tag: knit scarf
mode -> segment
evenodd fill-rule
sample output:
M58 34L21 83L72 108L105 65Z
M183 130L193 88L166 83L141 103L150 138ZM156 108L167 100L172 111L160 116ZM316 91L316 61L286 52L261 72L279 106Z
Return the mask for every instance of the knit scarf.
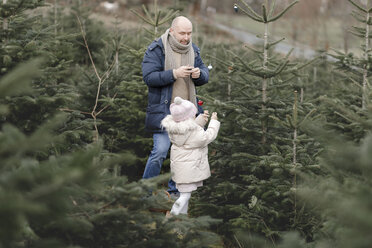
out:
M165 55L165 61L164 70L170 70L177 69L174 53L178 53L181 54L181 66L185 66L189 65L193 67L195 58L194 51L192 44L192 40L186 45L179 43L173 35L169 33L169 29L168 28L164 34L161 37L163 43ZM196 108L197 106L196 99L195 86L190 77L186 78L179 78L176 80L184 80L189 90L189 98L188 100L195 104Z

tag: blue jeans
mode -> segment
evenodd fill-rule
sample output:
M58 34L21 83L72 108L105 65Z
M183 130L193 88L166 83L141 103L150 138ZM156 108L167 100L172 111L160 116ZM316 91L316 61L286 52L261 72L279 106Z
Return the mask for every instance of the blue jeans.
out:
M169 148L170 148L170 142L167 131L162 133L154 133L153 136L153 148L148 159L143 175L143 179L150 178L151 178L159 175L160 173L163 162L167 156ZM175 183L171 178L168 183L168 192L171 193L177 193L178 191L176 187Z

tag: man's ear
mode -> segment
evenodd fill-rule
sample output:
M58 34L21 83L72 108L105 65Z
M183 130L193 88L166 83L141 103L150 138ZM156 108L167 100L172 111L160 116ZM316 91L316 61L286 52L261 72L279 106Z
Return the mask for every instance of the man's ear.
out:
M173 28L171 27L170 26L169 33L173 33Z

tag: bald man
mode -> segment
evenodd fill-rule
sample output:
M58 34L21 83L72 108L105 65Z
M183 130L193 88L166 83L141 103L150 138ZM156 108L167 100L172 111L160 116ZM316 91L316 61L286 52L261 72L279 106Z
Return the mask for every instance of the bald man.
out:
M198 108L198 114L203 113L203 109L197 104L196 91L196 86L200 86L206 84L209 78L209 73L208 69L204 64L200 55L200 50L196 45L192 43L192 24L190 20L182 15L173 20L170 28L160 37L150 44L144 56L142 67L143 79L148 87L148 104L146 114L145 129L153 134L153 147L145 167L143 178L151 178L159 175L164 160L167 156L170 145L170 141L167 133L160 125L162 119L166 117L170 113L169 108L175 97L177 96L190 101ZM172 179L168 184L169 188L168 193L177 195L178 191Z

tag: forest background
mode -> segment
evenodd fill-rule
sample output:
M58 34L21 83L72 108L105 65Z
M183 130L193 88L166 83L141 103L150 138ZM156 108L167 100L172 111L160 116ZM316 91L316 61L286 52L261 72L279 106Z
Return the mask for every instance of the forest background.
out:
M372 242L371 193L372 152L370 90L369 81L371 70L370 32L372 5L369 1L324 0L280 1L263 0L239 1L139 1L3 0L0 4L0 126L0 247L336 247L369 247ZM159 209L169 209L173 202L165 193L166 183L169 178L169 159L164 163L162 175L152 180L140 180L152 144L151 135L143 131L147 100L147 88L142 80L141 63L145 51L150 42L168 28L173 17L180 14L190 17L194 25L193 40L201 49L203 61L210 68L210 83L198 89L198 97L203 100L205 109L218 112L222 125L218 139L208 148L212 177L192 196L189 215L167 218ZM216 27L216 22L257 36L262 42L250 44L235 40L231 34ZM298 48L315 50L313 59L274 52L275 47L284 42ZM103 6L114 6L110 11Z

